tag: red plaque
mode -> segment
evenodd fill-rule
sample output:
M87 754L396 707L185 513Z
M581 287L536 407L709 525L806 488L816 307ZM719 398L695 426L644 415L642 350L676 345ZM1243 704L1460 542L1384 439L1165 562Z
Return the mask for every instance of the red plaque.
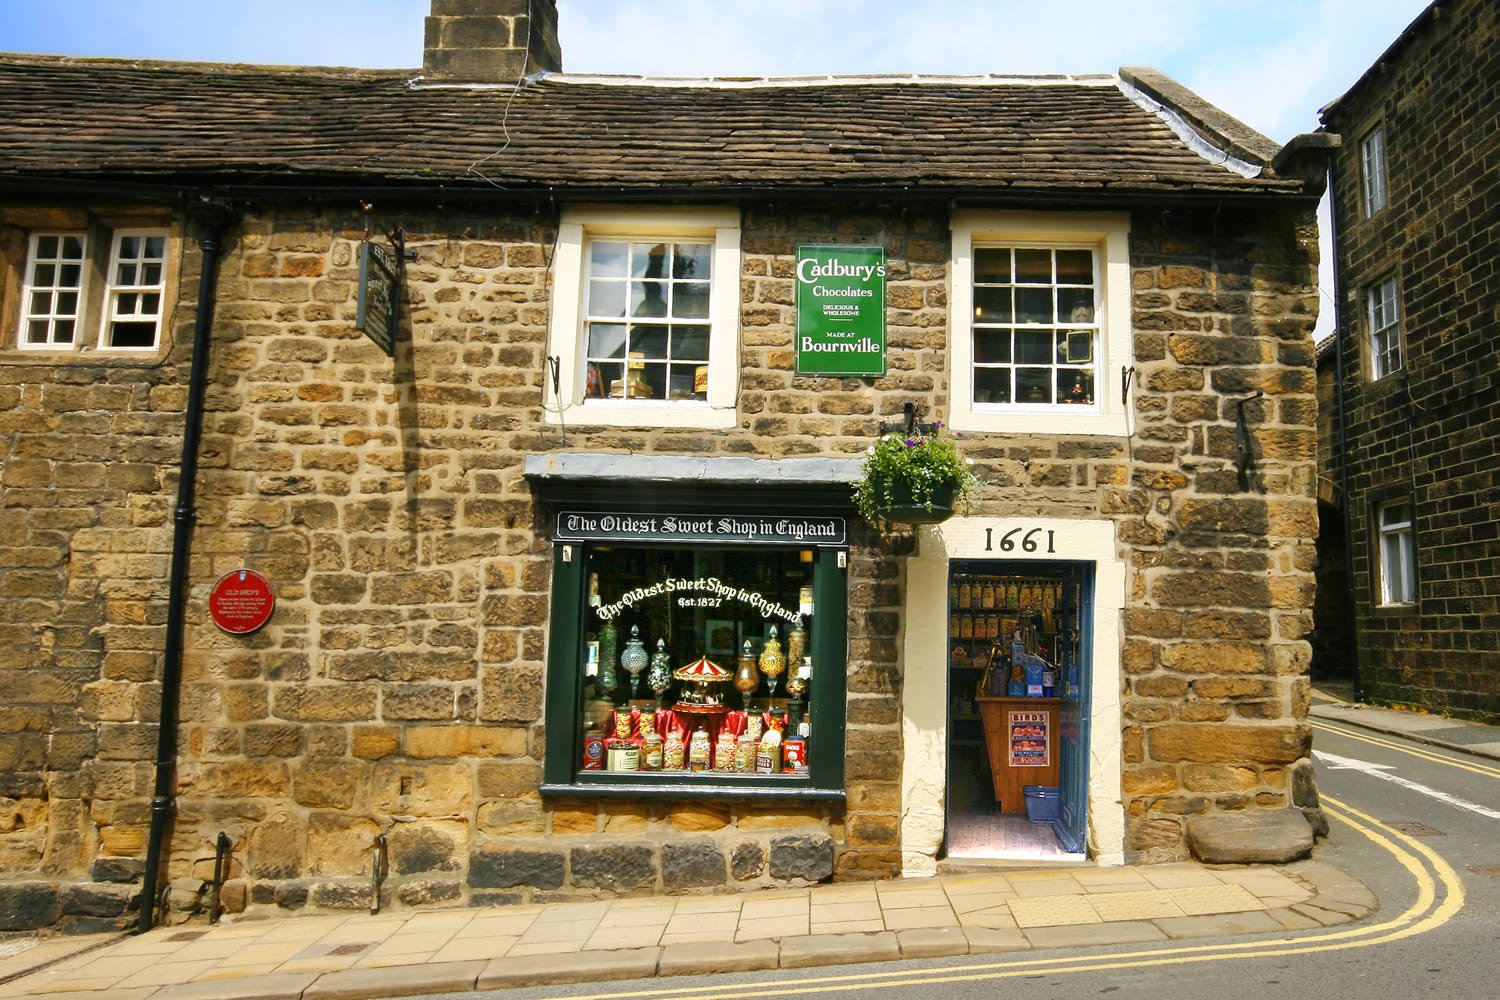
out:
M251 633L265 625L273 613L276 598L269 582L255 571L240 569L225 575L216 582L209 596L209 612L216 625L226 632L237 635Z

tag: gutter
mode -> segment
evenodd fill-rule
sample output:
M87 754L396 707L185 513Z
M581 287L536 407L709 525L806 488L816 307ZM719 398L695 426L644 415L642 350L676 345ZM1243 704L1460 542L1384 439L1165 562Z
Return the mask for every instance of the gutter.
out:
M142 934L152 928L156 913L156 898L168 825L175 811L175 770L177 761L179 708L191 538L196 512L193 508L215 301L216 279L223 234L236 216L218 203L209 203L193 211L198 227L198 241L202 257L188 395L186 407L170 566L166 635L164 644L154 792L137 931Z

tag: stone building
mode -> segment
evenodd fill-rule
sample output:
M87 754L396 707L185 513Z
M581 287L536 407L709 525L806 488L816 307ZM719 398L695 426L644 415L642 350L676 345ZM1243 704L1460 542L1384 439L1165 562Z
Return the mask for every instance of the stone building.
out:
M1349 90L1320 113L1325 127L1347 139L1333 164L1332 184L1338 291L1336 442L1329 471L1344 493L1359 692L1365 700L1492 722L1500 719L1500 501L1495 440L1500 433L1500 384L1496 381L1500 275L1495 260L1500 158L1493 127L1500 105L1494 80L1500 65L1500 10L1483 0L1432 3Z
M1057 668L1048 716L1010 732L1013 760L1050 761L1061 806L1045 849L1112 864L1186 857L1194 820L1317 816L1306 719L1315 533L1315 205L1327 172L1314 141L1278 146L1149 69L1102 76L663 81L563 74L549 0L434 0L422 73L5 56L0 62L0 413L4 467L0 482L0 918L9 927L119 923L146 877L179 912L197 905L224 833L229 909L491 904L570 896L695 892L927 874L975 853L1007 853L959 798L990 779L974 712L991 655ZM849 491L882 427L945 422L985 483L973 508L939 525L886 527L855 516ZM689 770L694 731L735 733L787 710L808 728L802 767L771 774ZM276 599L265 627L233 617L254 576ZM858 342L798 316L872 320ZM748 682L691 681L708 661ZM397 288L390 353L381 341L388 289ZM659 770L647 770L652 731L666 738Z

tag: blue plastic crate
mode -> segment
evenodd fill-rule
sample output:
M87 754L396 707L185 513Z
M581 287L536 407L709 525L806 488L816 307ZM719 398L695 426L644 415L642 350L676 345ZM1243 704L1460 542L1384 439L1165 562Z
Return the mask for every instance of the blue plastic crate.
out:
M1032 823L1049 823L1060 818L1060 789L1056 786L1023 786L1023 790L1028 818Z

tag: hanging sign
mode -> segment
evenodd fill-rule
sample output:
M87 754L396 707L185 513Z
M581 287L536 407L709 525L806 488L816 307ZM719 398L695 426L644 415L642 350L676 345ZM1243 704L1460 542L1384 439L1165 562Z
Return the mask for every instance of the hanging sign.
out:
M795 340L797 374L864 377L883 377L886 370L885 299L886 262L883 246L800 245L796 268L796 321Z
M367 240L361 244L356 323L356 328L362 331L389 356L394 356L399 310L400 271L395 257L381 245ZM402 252L399 243L396 252Z
M220 629L231 634L241 635L253 632L265 625L271 617L275 603L274 593L269 582L258 573L247 569L239 569L226 574L216 582L209 595L208 607L211 618Z
M1049 736L1049 714L1044 711L1009 711L1008 717L1009 767L1050 767Z

